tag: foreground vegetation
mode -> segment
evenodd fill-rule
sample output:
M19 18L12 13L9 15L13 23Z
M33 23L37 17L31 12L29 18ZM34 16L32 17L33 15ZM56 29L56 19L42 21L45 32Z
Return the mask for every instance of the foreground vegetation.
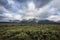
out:
M60 40L60 25L58 24L0 24L0 40Z

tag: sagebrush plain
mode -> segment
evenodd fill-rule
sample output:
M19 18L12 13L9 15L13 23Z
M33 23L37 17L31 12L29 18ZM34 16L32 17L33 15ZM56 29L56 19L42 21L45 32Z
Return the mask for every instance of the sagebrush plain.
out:
M0 24L0 40L60 40L60 25L58 24Z

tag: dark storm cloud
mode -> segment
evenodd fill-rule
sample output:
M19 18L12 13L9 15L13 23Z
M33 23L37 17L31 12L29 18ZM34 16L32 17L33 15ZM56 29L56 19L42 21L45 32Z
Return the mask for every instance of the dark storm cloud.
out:
M51 0L13 0L14 2L17 2L17 3L15 3L14 5L16 4L16 7L21 7L17 9L21 9L22 7L24 8L24 7L27 7L27 5L28 3L27 2L30 2L33 1L35 5L37 8L43 7L44 5L48 4ZM0 6L2 6L11 11L12 10L13 11L13 9L12 6L8 2L7 0L0 0ZM19 4L18 6L17 4ZM20 5L20 6L19 6Z
M19 2L21 3L29 1L27 0L13 0Z
M36 8L40 8L51 2L53 0L14 0L15 2L24 3L22 5L26 4L28 2L32 2L30 1L34 2L34 3L36 7Z
M0 0L0 5L4 5L4 6L9 2L6 0Z
M3 20L5 17L4 16L0 16L0 20Z
M0 10L0 14L3 14L4 12Z
M51 1L53 0L34 0L34 2L37 8L43 7L44 6L50 2Z
M8 1L6 0L0 0L0 6L2 6L6 8L6 9L10 9L11 7L8 3Z

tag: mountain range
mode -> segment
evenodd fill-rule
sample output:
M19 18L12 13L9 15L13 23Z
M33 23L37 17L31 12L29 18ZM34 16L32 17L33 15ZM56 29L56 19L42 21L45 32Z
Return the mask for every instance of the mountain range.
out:
M11 20L8 22L0 22L1 23L14 23L25 24L60 24L60 21L56 22L48 20L43 20L31 19L27 20L23 19L24 20L19 21L21 20Z

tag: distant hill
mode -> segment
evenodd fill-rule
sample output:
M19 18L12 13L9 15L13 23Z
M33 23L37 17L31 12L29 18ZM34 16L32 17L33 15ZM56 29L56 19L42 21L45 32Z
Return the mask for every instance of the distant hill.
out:
M42 20L37 22L39 23L37 24L58 24L58 22L51 21L47 20Z

